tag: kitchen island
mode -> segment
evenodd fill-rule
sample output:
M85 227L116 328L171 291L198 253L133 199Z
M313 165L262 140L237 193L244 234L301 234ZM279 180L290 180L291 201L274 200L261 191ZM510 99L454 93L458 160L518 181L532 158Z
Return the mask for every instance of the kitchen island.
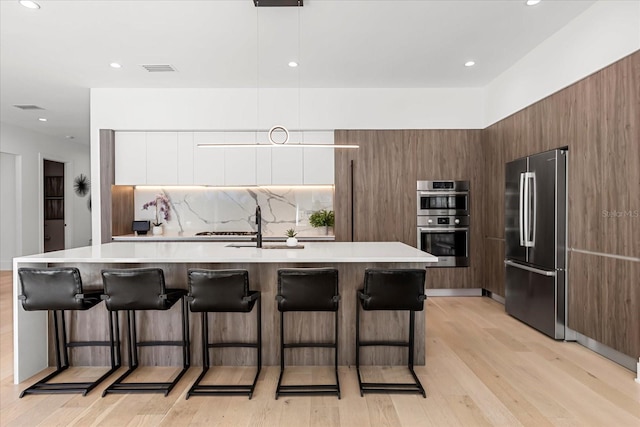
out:
M361 288L365 268L420 268L437 261L436 257L399 242L306 242L303 249L275 249L276 244L265 243L263 248L225 242L148 242L118 242L14 258L14 382L19 383L49 365L47 316L46 312L26 312L18 302L19 287L17 271L20 267L71 266L79 268L85 289L102 289L100 270L107 268L157 267L164 269L167 287L187 288L187 270L191 268L209 268L214 269L243 268L249 271L251 289L261 291L262 301L263 360L266 365L279 364L279 313L276 306L277 270L281 268L312 267L333 267L339 270L339 290L341 297L339 313L339 365L355 364L355 322L356 290ZM362 336L365 340L375 327L378 339L406 339L408 332L408 313L386 311L372 313L364 311ZM254 314L217 313L209 317L215 324L210 328L211 338L217 341L224 340L252 339L256 335ZM331 339L333 315L329 313L286 313L294 318L287 333L287 339L299 339L303 330L307 339L320 340ZM105 340L108 334L106 308L102 304L87 312L72 312L74 328L70 332L71 339ZM175 306L168 312L139 312L140 337L144 339L146 332L152 332L155 338L165 339L178 336L180 330L179 307ZM360 361L364 364L397 365L406 363L406 350L380 347L364 351ZM212 364L241 365L255 363L255 353L249 349L212 351ZM288 364L331 364L332 352L322 349L300 349L288 355ZM141 352L141 364L179 365L180 353L175 349L151 348ZM75 365L106 365L106 353L103 349L75 351L72 359ZM190 314L191 331L192 365L201 365L199 314ZM419 314L416 318L416 365L425 364L425 316Z

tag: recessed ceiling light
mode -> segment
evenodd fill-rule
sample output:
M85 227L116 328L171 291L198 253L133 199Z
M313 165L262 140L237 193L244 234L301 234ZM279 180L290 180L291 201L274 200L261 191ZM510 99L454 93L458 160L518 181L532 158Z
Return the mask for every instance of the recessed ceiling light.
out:
M475 65L475 61L468 61L463 64L467 67L471 67Z
M527 6L532 6L536 5L542 1L540 0L527 0L526 3Z
M292 61L288 63L288 66L294 68L298 66L298 63L294 61Z
M39 118L38 120L42 122L46 122L48 120L45 118Z
M23 6L30 9L40 9L40 5L37 3L33 1L22 0L18 2Z
M120 69L122 67L121 64L114 62L110 63L110 65L112 68Z

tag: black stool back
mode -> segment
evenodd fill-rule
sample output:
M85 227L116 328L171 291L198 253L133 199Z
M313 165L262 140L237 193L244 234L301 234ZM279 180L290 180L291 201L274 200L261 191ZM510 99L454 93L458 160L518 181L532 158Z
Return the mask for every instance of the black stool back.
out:
M262 367L262 346L260 292L249 290L249 275L247 270L218 270L192 269L188 272L189 291L188 298L191 312L202 312L202 344L203 370L194 384L187 393L186 399L193 395L228 395L247 394L250 400L252 396ZM257 372L251 385L201 385L200 383L210 367L209 349L214 348L224 348L233 347L255 348L257 352ZM248 313L252 311L257 302L257 309L256 319L257 323L257 338L255 342L221 342L213 343L209 341L208 333L209 327L208 312L235 312Z
M338 311L340 299L338 291L338 270L331 268L295 268L278 270L278 293L276 297L278 309L280 313L280 359L281 369L275 396L276 400L281 395L318 394L336 394L340 399L340 388L338 374ZM282 385L285 366L285 349L306 347L327 348L334 348L334 366L336 383L327 385ZM334 326L334 341L330 343L310 342L298 342L286 343L284 339L284 312L296 312L322 311L335 313Z
M187 291L183 289L172 289L166 288L163 269L158 268L133 268L129 269L108 269L102 270L104 293L102 297L106 303L107 309L114 312L116 321L118 311L125 310L127 319L129 369L103 392L103 397L109 393L163 393L166 397L187 370L190 363L189 332L188 314L185 297ZM183 368L173 380L168 382L123 382L138 366L138 348L150 346L176 346L182 348ZM137 338L136 315L135 310L169 310L174 304L182 299L182 339L178 341L147 341L139 342Z
M62 393L81 393L85 395L112 373L120 366L116 356L114 336L110 327L110 341L67 341L65 314L65 310L75 310L82 311L90 309L100 303L100 292L84 293L80 272L76 267L62 267L60 268L22 268L18 269L21 292L19 298L25 311L52 311L54 324L54 339L56 370L24 391L20 394L20 398L27 394ZM95 346L110 346L111 369L93 382L76 382L48 383L47 381L54 377L69 367L69 348L80 347L92 347ZM63 348L60 347L60 340L63 344Z
M426 397L426 393L423 387L414 371L414 338L415 312L423 310L426 297L424 293L426 271L422 269L366 269L364 279L364 289L357 292L358 296L356 303L356 366L361 396L365 393L393 392L398 393L418 393ZM408 347L408 368L414 380L414 383L371 383L362 381L360 369L360 348L372 346ZM360 306L364 310L409 310L409 336L407 341L360 341Z

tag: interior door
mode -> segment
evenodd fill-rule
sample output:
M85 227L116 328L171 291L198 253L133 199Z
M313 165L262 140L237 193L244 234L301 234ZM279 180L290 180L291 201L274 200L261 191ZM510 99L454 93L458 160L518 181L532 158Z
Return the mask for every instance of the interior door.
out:
M65 249L65 223L64 200L64 163L47 160L43 160L43 164L44 178L44 252L60 250Z
M522 221L522 212L521 193L522 189L521 174L527 173L527 158L513 161L506 164L505 171L505 252L506 258L523 262L527 261L526 257L527 253L526 248L522 246L520 241Z

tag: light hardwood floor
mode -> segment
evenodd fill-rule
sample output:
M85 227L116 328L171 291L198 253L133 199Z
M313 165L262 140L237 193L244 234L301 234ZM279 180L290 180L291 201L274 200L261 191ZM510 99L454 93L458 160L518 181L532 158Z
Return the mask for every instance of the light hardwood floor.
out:
M633 373L576 344L555 342L506 315L503 306L487 298L430 298L426 306L427 326L427 365L415 368L428 393L427 399L414 395L367 395L362 399L358 392L355 368L346 366L340 368L342 400L331 397L286 397L273 400L278 371L277 367L267 367L263 372L252 401L242 397L194 397L186 402L185 393L199 372L199 368L192 368L167 398L157 395L100 395L106 384L87 396L69 395L28 396L18 400L18 393L36 378L19 385L12 384L12 335L11 272L0 272L0 426L107 426L168 426L191 425L224 426L463 426L481 425L525 426L640 426L640 384L635 383ZM218 368L211 375L212 380L247 382L254 372L248 368ZM288 381L322 380L330 377L330 370L319 368L302 367L293 369ZM370 368L365 371L368 379L392 379L404 376L403 370L386 368L374 370ZM78 378L96 369L71 369L70 374ZM152 374L143 369L140 375L157 375L158 370L170 375L172 369L153 368Z

